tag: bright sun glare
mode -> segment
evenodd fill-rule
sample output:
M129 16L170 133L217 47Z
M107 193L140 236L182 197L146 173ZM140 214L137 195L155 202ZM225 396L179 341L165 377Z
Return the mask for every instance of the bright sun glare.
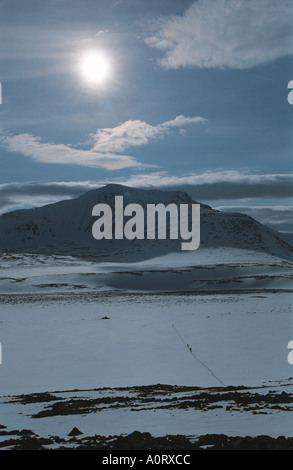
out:
M81 70L85 80L92 84L96 85L100 85L106 82L110 75L110 64L109 60L106 55L100 52L91 51L85 54L82 60L81 65Z

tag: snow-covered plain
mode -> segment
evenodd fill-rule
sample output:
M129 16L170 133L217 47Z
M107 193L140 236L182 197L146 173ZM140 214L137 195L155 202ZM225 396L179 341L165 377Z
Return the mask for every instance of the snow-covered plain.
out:
M268 254L251 250L224 247L212 248L200 248L195 251L169 254L144 261L133 263L96 262L83 260L69 256L48 255L40 254L5 254L0 257L0 294L72 292L99 292L103 290L116 289L124 291L162 292L183 291L207 292L224 291L240 291L264 289L291 289L293 274L293 262Z
M108 396L119 392L114 387L129 387L156 384L185 385L202 388L244 385L252 390L265 386L266 394L270 391L292 393L293 366L288 363L288 342L293 339L292 304L292 263L270 255L244 250L219 248L178 255L170 255L139 263L95 263L59 256L10 254L2 255L0 262L0 340L2 347L2 362L0 368L0 423L11 429L31 429L43 436L54 434L65 436L76 425L85 433L104 435L126 433L134 430L149 431L154 435L175 434L198 435L206 433L223 433L231 435L292 435L293 416L285 409L271 409L263 414L245 410L227 411L225 406L218 409L153 409L136 411L123 407L103 409L98 412L61 416L57 415L34 419L30 416L51 403L20 403L12 398L17 395L56 391L62 398ZM127 397L131 391L123 391Z

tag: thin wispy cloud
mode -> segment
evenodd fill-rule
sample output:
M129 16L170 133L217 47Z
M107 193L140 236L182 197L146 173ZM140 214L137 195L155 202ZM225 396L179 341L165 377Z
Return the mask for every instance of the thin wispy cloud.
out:
M110 8L113 9L119 6L124 3L125 3L125 0L118 0L113 4L112 4Z
M203 200L236 199L267 198L287 198L293 196L293 174L264 174L252 173L247 170L224 170L222 171L208 171L200 174L194 173L183 176L168 175L166 172L156 172L145 174L139 174L120 181L124 184L136 187L178 189L187 191L193 196Z
M193 117L178 116L173 120L169 121L153 126L143 121L137 120L129 120L114 128L110 128L98 129L95 134L91 135L92 145L90 149L86 150L74 148L73 146L42 141L41 138L28 134L12 135L5 131L0 131L0 144L8 151L29 157L38 162L56 164L68 164L102 168L108 170L117 170L131 167L144 168L152 165L139 163L134 156L127 155L123 152L130 147L137 147L148 144L150 140L165 136L172 128L181 128L189 124L204 123L206 119L199 117Z
M103 182L98 183L87 181L80 182L40 182L12 183L0 184L0 212L11 211L11 210L38 206L56 202L65 199L71 199L77 197L86 192L92 189L95 189L101 185L103 185Z
M109 31L109 29L103 29L105 30L100 30L94 35L97 37L103 36L103 35L108 33Z
M98 129L96 133L92 137L94 140L93 150L100 152L122 152L131 147L146 145L152 139L163 137L173 128L179 128L181 129L187 125L192 124L203 123L207 120L199 116L191 118L180 115L173 120L162 123L154 126L140 120L129 120L118 126L113 128Z
M282 57L292 55L293 31L293 1L287 0L197 0L180 16L168 16L154 19L146 24L147 32L145 41L148 46L156 48L163 53L163 57L159 60L160 65L167 69L175 69L180 67L221 68L227 68L244 69L267 63Z
M198 201L213 201L213 205L217 201L239 201L240 206L243 199L265 200L273 198L286 201L293 197L293 174L253 174L237 171L219 171L199 174L192 174L184 176L171 176L163 172L155 172L147 174L137 174L122 178L107 179L98 181L46 182L10 183L0 185L0 212L7 211L15 208L30 207L47 203L55 202L62 199L77 197L87 191L98 188L110 183L122 184L136 188L156 189L185 191Z

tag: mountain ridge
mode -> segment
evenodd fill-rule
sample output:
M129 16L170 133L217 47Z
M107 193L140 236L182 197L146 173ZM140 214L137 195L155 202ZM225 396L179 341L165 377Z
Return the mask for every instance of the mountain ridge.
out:
M293 247L283 239L281 234L263 225L248 215L235 213L226 213L215 210L205 204L197 203L185 191L166 191L154 189L138 189L116 184L109 184L100 188L91 190L73 199L65 200L35 208L17 210L0 215L0 252L39 252L71 255L86 258L136 261L149 258L168 253L180 251L181 240L95 240L92 235L92 225L96 219L92 215L92 208L99 203L107 203L113 210L115 196L120 195L124 197L124 207L131 203L139 204L145 209L147 204L200 204L201 210L201 246L217 247L224 246L235 248L246 248L271 254L287 260L293 260Z

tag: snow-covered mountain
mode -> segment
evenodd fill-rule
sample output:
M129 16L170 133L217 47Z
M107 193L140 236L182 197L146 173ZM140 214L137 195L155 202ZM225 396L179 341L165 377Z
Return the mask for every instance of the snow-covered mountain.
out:
M197 203L186 193L179 191L170 191L136 189L119 185L110 184L102 188L90 191L75 199L67 200L37 208L13 211L0 216L0 252L14 252L64 254L86 258L121 261L138 261L173 252L180 252L182 240L144 240L95 240L92 234L92 227L96 217L92 217L92 208L99 203L105 203L110 205L114 215L114 206L115 196L124 196L124 206L131 203L139 204L145 209L148 204L193 204ZM268 253L283 259L293 260L293 247L283 239L281 234L268 228L246 215L234 213L225 213L217 211L206 205L201 204L201 247L228 247L246 249Z

